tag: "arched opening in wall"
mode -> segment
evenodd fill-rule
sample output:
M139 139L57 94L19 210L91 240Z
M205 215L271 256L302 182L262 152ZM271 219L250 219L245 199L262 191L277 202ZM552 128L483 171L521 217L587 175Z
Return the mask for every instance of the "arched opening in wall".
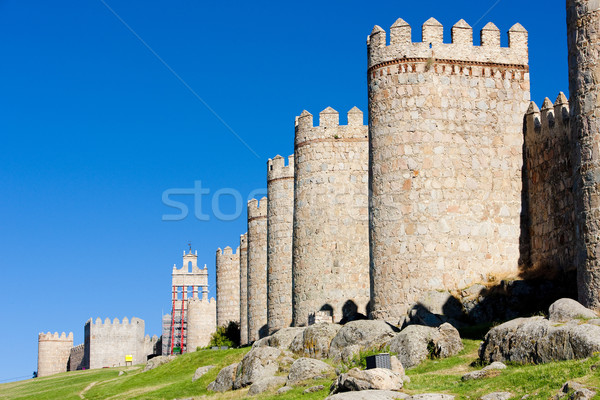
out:
M194 286L188 286L187 291L187 298L191 298L194 297Z
M192 271L192 261L189 261L188 264L187 269L188 273L191 273Z

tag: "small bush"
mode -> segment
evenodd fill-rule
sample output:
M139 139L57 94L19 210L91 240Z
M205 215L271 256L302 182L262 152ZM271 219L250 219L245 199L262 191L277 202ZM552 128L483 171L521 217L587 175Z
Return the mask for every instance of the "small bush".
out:
M234 321L230 321L228 325L224 325L217 328L216 332L212 334L210 343L209 343L208 347L221 346L235 347L239 347L240 341L240 331L239 324Z

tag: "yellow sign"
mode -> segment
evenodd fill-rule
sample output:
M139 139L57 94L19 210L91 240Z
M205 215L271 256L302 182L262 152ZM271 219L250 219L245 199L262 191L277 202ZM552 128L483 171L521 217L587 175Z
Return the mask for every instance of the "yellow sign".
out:
M125 361L128 362L132 362L133 360L133 356L131 355L126 355L125 357Z

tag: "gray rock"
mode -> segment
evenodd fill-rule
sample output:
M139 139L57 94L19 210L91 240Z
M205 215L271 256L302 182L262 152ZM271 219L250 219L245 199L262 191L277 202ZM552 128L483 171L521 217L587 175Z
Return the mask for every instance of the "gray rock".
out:
M498 372L493 372L506 369L506 365L500 362L494 362L480 370L476 371L469 372L462 376L462 380L464 381L480 379L484 378L491 377L498 375Z
M250 387L248 394L252 396L260 394L266 391L278 388L286 384L286 378L281 376L273 376L271 377L266 377L259 380L253 383Z
M299 382L321 376L330 372L333 372L333 367L319 360L307 358L300 358L292 364L288 377L288 385L294 385Z
M533 317L529 318L518 318L495 327L487 333L479 350L480 359L488 362L497 361L508 361L520 363L532 363L536 364L554 361L586 358L592 356L594 352L600 351L600 326L584 323L579 320L574 320L564 324L555 324L542 317Z
M408 399L411 397L409 395L404 393L392 391L376 390L364 390L366 391L351 392L341 393L329 396L325 400L383 400L404 399Z
M445 394L429 393L424 393L426 394L421 394L415 395L408 397L408 400L453 400L455 396Z
M279 368L277 358L281 355L282 351L272 347L258 347L253 349L245 355L240 364L236 373L235 381L233 385L234 389L238 389L250 385L259 380L268 377L273 377Z
M303 391L303 393L311 393L319 391L324 389L324 385L317 385L308 388Z
M216 367L214 365L210 365L208 366L204 366L197 368L194 375L192 379L192 382L194 382L205 374L212 369Z
M237 369L239 364L238 363L234 363L222 369L218 374L215 380L207 386L207 390L211 391L220 392L224 392L232 389L234 384Z
M123 371L119 371L118 377L119 376L121 376L125 374L125 372Z
M295 337L290 346L290 350L301 356L320 359L327 358L329 353L331 342L341 328L341 325L337 324L323 323L318 323L304 328L303 332Z
M277 390L277 394L282 394L286 393L294 388L290 386L284 386Z
M595 312L585 307L573 299L567 298L562 298L553 303L549 308L549 320L552 322L567 322L574 319L595 319L599 317Z
M480 400L508 400L513 395L509 392L493 392L491 393L490 393L480 397Z
M151 370L159 366L167 363L175 359L176 357L175 355L172 355L168 356L161 356L153 357L152 359L148 360L145 367L143 371L144 372Z
M284 328L278 331L269 337L268 345L272 347L278 348L284 350L288 350L295 338L303 333L306 328L302 327L290 327L288 328Z
M331 391L332 394L350 391L375 390L391 390L396 391L402 389L403 383L402 378L391 370L382 368L377 368L365 370L360 370L357 368L353 368L346 373L339 375L336 381L332 384Z
M329 357L338 360L348 361L350 359L361 350L380 350L387 345L396 334L394 328L386 322L379 320L356 320L348 323L342 327L333 339L330 346Z
M596 394L596 392L591 390L587 388L583 385L576 382L568 381L562 386L560 395L564 396L566 394L569 400L588 400L593 398Z
M394 339L390 342L390 351L396 353L399 360L405 368L410 368L419 364L430 356L440 358L448 357L456 354L462 350L463 346L458 332L451 324L445 323L436 328L418 325L410 325L397 334Z
M391 370L400 376L404 376L405 374L405 370L402 364L397 357L398 356L392 355L390 358Z

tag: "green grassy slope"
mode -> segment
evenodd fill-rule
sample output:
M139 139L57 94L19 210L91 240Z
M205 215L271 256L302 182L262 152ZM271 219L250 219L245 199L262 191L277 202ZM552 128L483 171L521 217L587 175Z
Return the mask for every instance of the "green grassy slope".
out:
M221 368L240 360L249 348L220 351L206 350L180 356L176 360L147 372L142 372L143 366L126 367L64 373L53 376L0 385L0 399L34 399L38 400L71 399L152 399L199 398L205 396L214 400L247 398L248 388L223 394L208 392L205 387L214 379ZM465 349L457 356L441 360L429 360L407 372L412 381L404 386L407 393L441 392L455 395L460 399L476 399L485 394L495 391L510 391L516 400L529 393L529 399L547 399L556 394L565 381L574 380L600 389L600 355L584 360L559 362L542 365L511 365L497 376L475 381L461 382L461 375L481 367L471 365L476 362L479 341L464 339ZM259 399L322 399L326 397L331 380L320 380L310 382L283 395L277 395L273 392L260 395ZM211 364L217 366L196 382L190 381L197 367ZM303 394L307 386L323 384L325 389L315 393ZM124 375L118 377L119 371L125 371Z

